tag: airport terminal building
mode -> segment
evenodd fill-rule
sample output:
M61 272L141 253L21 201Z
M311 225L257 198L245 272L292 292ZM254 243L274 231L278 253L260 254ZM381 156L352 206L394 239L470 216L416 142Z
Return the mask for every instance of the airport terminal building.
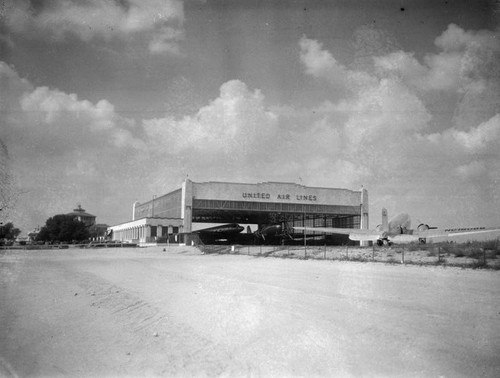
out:
M166 242L188 242L190 234L197 230L220 224L237 223L254 231L261 225L285 223L288 227L299 226L368 228L368 192L364 189L356 191L346 189L310 187L293 183L267 182L254 184L219 182L207 182L197 183L188 179L182 183L181 188L143 203L133 203L132 220L125 223L109 227L108 231L113 240L143 243Z

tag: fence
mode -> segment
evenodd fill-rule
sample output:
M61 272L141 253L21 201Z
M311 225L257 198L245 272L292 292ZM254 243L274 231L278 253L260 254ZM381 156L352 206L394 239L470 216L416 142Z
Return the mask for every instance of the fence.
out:
M224 246L214 246L208 245L199 247L206 253L233 254L269 257L326 260L334 260L393 263L398 264L431 265L438 265L472 267L476 268L487 267L500 269L500 250L497 242L492 246L485 243L473 244L455 245L450 242L443 245L415 245L386 247L332 246L248 246L244 245Z

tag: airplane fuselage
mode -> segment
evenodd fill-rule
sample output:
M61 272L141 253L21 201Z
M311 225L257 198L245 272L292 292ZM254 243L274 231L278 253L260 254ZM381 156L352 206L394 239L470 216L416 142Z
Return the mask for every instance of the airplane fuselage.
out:
M194 233L203 234L210 234L214 235L227 234L237 234L244 230L244 227L240 226L239 224L234 223L212 227L195 231L194 232Z

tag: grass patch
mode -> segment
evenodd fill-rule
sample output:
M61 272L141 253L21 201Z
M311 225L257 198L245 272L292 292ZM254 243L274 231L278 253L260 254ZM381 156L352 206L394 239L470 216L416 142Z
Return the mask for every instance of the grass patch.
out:
M493 241L488 242L478 242L460 243L448 242L428 244L421 244L417 243L389 248L385 247L372 247L366 248L358 247L347 250L342 247L333 246L319 249L315 247L308 247L307 252L302 248L293 247L247 246L207 245L198 248L207 254L227 254L250 255L256 258L261 257L302 260L350 261L357 262L373 262L400 265L404 253L405 265L426 266L457 267L469 269L487 269L500 270L500 260L496 259L500 252L500 243Z

